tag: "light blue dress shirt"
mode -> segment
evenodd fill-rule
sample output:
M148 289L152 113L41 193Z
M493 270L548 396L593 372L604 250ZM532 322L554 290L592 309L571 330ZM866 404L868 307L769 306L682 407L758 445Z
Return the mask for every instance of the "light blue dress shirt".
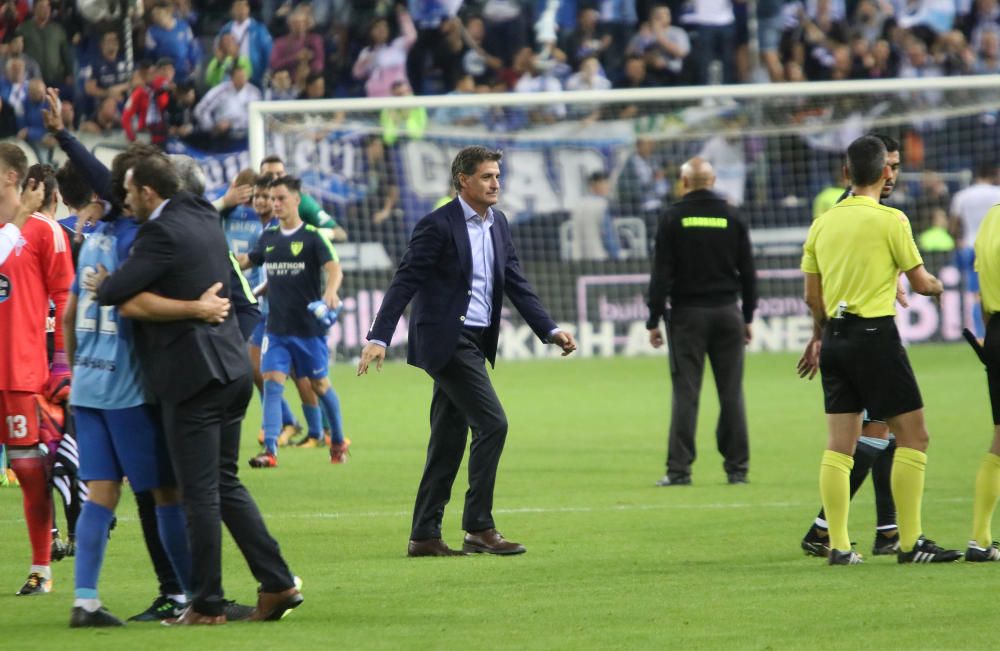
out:
M495 253L490 231L494 222L492 207L487 208L485 220L459 196L458 198L464 214L471 247L472 267L472 279L469 305L464 322L465 327L488 327L491 320Z
M491 233L491 229L494 223L494 214L491 207L487 208L485 221L459 194L458 199L463 210L470 242L472 262L472 284L469 292L470 302L463 323L465 327L489 327L492 316L492 303L495 253ZM386 342L371 338L370 342L386 348ZM549 332L550 336L561 331L558 327Z

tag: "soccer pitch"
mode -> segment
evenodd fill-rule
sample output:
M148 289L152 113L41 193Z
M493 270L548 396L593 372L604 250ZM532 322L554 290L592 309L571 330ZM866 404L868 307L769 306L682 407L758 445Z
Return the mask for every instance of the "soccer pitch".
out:
M795 378L795 355L761 354L748 357L745 385L751 436L750 485L727 486L713 437L718 404L707 372L699 423L699 454L691 487L654 488L663 470L670 401L666 358L557 360L499 364L493 376L511 425L496 487L495 515L500 531L529 548L523 557L405 558L411 508L427 445L430 380L420 371L396 363L360 379L347 364L338 365L330 376L342 399L347 434L354 442L350 463L332 467L324 450L282 450L277 470L251 471L244 462L255 450L259 407L255 398L244 437L241 473L296 574L304 580L305 603L280 624L235 623L206 630L172 630L153 624L129 624L125 629L72 630L67 627L72 598L72 559L54 564L55 592L42 597L14 598L26 574L29 554L18 489L0 489L0 648L89 649L458 649L462 648L611 649L991 648L994 644L982 620L1000 575L995 565L898 566L893 557L868 557L875 524L870 483L855 498L850 532L868 562L858 567L829 567L797 547L819 505L817 478L825 431L820 384ZM924 507L925 534L946 546L964 548L970 529L974 474L993 434L983 367L963 344L917 346L909 354L925 397L931 440ZM155 595L155 579L144 548L131 494L124 494L99 588L107 608L124 618L144 609ZM255 583L228 536L224 550L227 596L249 604L255 599ZM463 468L444 522L444 540L454 547L461 544L460 519L465 483Z

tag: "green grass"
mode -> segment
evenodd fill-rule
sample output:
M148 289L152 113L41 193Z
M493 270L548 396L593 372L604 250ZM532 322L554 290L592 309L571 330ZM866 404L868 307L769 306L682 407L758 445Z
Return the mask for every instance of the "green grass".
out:
M1000 568L975 565L903 567L881 556L859 567L831 568L800 553L798 542L818 508L817 474L825 434L820 385L795 378L793 355L751 355L745 382L752 442L751 485L728 486L713 442L717 402L707 376L699 426L700 457L693 470L694 486L660 489L652 484L662 475L670 397L666 360L659 358L500 363L494 378L512 425L497 484L495 517L502 532L529 547L526 556L407 560L405 550L412 504L426 446L430 382L422 372L394 363L377 375L356 379L348 365L339 365L331 375L343 402L348 433L354 441L351 463L334 468L318 450L284 450L277 471L241 471L292 566L305 582L306 603L279 625L232 624L213 630L170 630L154 625L132 625L116 631L72 631L66 627L72 600L72 560L54 564L55 592L26 600L11 596L25 576L28 554L18 490L0 489L0 648L137 649L458 649L462 648L601 649L987 648L993 645L981 626ZM984 374L969 350L959 344L913 348L910 354L924 393L932 438L924 511L925 532L943 544L963 547L969 535L973 476L992 434ZM102 597L111 611L125 617L146 607L156 589L130 496L124 497L101 581ZM227 538L224 581L230 597L249 603L256 587L237 551ZM870 484L856 497L850 532L863 551L870 546L875 519ZM459 545L464 469L445 519L445 541ZM244 458L256 450L257 401L245 429Z

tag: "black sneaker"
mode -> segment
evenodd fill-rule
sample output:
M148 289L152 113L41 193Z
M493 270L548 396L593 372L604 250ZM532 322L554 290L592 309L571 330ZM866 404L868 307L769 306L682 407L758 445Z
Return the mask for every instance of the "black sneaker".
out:
M240 604L231 600L226 600L224 603L224 611L227 621L231 622L236 621L244 621L249 619L255 608L252 606Z
M123 622L113 615L102 606L98 610L91 612L81 607L73 607L69 627L74 628L99 627L116 627L125 626Z
M68 558L75 557L76 545L74 538L70 538L66 543L65 556Z
M674 486L682 486L691 485L692 482L690 476L675 476L665 475L664 477L657 481L655 485L659 487Z
M738 472L736 473L729 473L727 478L730 485L747 484L749 483L746 473Z
M988 548L982 548L978 546L977 541L969 541L965 554L965 562L987 562L1000 560L1000 543L994 540Z
M54 536L52 539L51 548L51 561L57 562L70 555L67 551L69 546L61 540L63 539Z
M801 547L807 555L811 556L827 558L830 552L829 543L829 536L819 536L820 529L817 526L813 525L801 541Z
M863 563L862 555L853 550L843 551L834 549L830 549L828 559L828 565L853 565Z
M898 532L889 537L880 533L876 533L872 549L872 554L876 556L881 555L896 555L899 551L899 537Z
M16 594L16 596L32 596L50 593L52 587L52 580L45 578L40 573L30 573L26 581Z
M897 555L897 559L900 564L909 563L947 563L956 561L962 558L963 554L957 550L949 550L941 548L933 541L921 536L911 551L907 552L900 551Z
M160 595L154 601L149 608L142 612L129 618L128 621L143 622L155 622L170 618L174 618L179 617L184 609L184 605L164 595Z

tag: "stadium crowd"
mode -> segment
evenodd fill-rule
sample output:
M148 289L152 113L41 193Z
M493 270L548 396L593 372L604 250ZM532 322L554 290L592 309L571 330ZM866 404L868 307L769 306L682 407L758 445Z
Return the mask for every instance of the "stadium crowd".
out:
M14 136L51 147L41 126L41 84L61 88L68 125L93 133L149 131L156 142L176 136L221 147L245 146L247 104L253 100L488 92L525 92L669 86L728 82L908 78L1000 72L1000 8L996 0L760 0L754 3L737 0L471 0L263 1L143 0L131 15L128 3L17 1L5 2L0 19L0 137ZM435 117L457 125L476 117L464 112L441 112ZM562 117L555 108L546 117L551 120Z

